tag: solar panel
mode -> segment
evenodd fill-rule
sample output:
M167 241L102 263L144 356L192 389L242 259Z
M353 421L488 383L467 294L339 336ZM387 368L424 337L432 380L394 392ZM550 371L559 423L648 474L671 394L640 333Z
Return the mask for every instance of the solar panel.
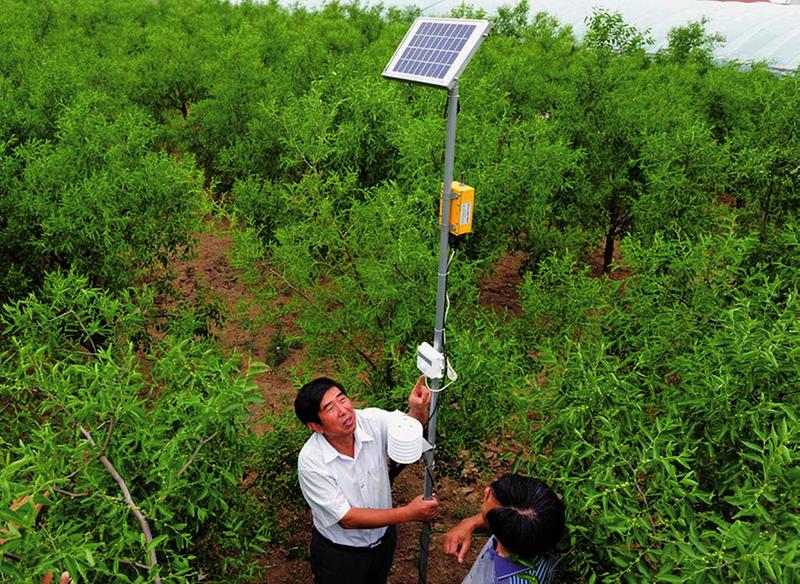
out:
M433 18L419 17L415 21L383 72L383 76L440 87L451 88L488 32L491 25L488 21L479 20Z

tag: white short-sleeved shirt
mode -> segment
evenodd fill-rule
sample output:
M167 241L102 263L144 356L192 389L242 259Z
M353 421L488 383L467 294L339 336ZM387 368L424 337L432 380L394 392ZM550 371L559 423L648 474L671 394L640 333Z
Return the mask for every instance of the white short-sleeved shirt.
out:
M378 408L369 408L355 411L356 421L354 458L341 454L319 433L315 432L307 441L301 450L298 459L298 475L302 494L311 508L314 527L326 538L336 543L352 546L367 547L377 542L385 533L386 527L370 529L345 529L338 523L352 507L380 509L391 508L392 504L388 470L388 427L391 414Z

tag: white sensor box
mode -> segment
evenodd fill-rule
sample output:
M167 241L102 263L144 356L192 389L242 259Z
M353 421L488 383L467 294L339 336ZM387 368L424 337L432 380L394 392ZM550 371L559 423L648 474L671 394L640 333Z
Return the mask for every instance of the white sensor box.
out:
M417 367L425 376L431 379L442 379L444 370L444 355L436 350L427 342L424 342L418 346L417 359Z

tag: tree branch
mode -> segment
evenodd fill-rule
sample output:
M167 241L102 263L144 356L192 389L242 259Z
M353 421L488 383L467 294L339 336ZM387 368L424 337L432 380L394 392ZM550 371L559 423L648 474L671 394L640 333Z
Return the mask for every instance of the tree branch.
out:
M126 483L103 452L108 443L114 424L113 415L110 420L110 426L103 447L99 456L100 461L109 473L115 480L118 484L123 494L126 503L139 522L145 538L145 544L149 547L153 540L149 524L147 520L135 504L131 496ZM155 549L151 549L148 556L148 570L158 565L157 555ZM90 433L80 424L79 429L93 447L97 447ZM154 580L155 584L161 584L161 578L156 576Z
M270 266L266 266L267 270L276 277L283 281L290 289L300 296L310 305L319 311L321 311L321 308L305 294L291 283L285 275L280 273L276 270Z
M201 448L217 436L220 433L217 431L210 436L202 440L197 446L189 459L182 467L178 473L176 478L180 477L187 469L195 459Z
M67 496L71 498L78 498L88 496L92 493L87 492L83 493L75 493L61 489L56 487L52 487L53 490L58 493Z
M313 301L304 293L293 285L285 276L269 266L265 268L276 277L282 280L287 286L301 297L311 306L320 313L326 312ZM376 370L377 366L369 356L356 346L356 345L347 332L343 328L338 327L339 332L353 349L364 359L365 359L372 369Z
M106 435L105 439L101 448L100 453L102 455L104 454L108 445L115 423L115 418L112 414L109 419L109 426Z
M132 566L136 568L147 570L149 569L147 565L137 562L125 559L119 558L116 560L124 564Z
M355 260L350 252L346 242L347 241L345 235L337 225L336 229L342 242L342 246L349 260L352 270L355 275L355 280L356 284L363 294L365 298L365 301L369 299L369 295L363 283L363 279L356 265ZM375 319L377 327L383 333L385 333L383 324L380 318L376 315Z
M350 339L346 337L348 343L370 366L373 370L377 370L377 366L371 358L363 351ZM344 333L343 329L337 329L342 333Z

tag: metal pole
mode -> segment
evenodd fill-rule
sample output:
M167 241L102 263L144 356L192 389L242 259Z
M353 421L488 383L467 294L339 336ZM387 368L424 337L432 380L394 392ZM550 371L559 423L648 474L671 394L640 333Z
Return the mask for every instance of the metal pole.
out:
M455 151L456 121L458 105L458 79L448 93L447 112L447 129L444 168L444 180L442 210L442 219L440 227L440 248L434 336L434 348L442 353L444 342L444 326L449 244L449 223ZM427 580L427 564L431 525L426 521L422 526L420 538L419 583L425 584ZM435 448L439 379L432 379L433 391L430 407L427 441ZM423 456L426 472L424 487L424 499L430 499L433 494L434 468L434 450L430 449Z

